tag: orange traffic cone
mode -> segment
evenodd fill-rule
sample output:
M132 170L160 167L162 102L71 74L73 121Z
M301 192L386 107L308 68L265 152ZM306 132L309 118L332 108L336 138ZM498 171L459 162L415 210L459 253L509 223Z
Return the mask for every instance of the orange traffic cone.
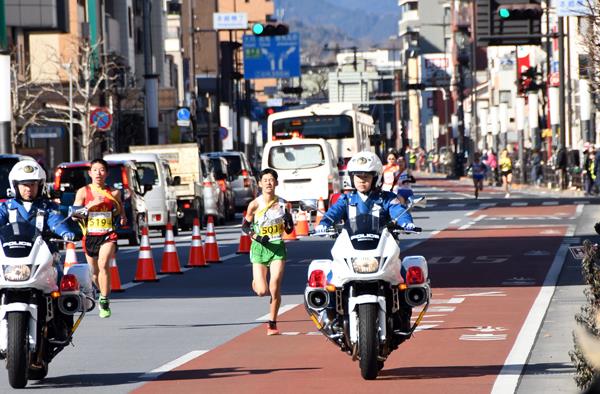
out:
M152 256L152 252L149 241L148 233L148 229L145 225L142 229L142 235L140 247L140 251L138 261L136 272L133 282L147 282L158 281L155 270L154 261Z
M314 224L315 227L319 225L320 222L324 215L325 210L324 201L322 197L320 197L318 203L317 207L317 211Z
M213 217L209 215L207 225L207 231L205 245L205 258L208 263L221 263L220 258L217 241L216 240L216 235L214 227Z
M67 274L69 268L74 265L78 263L75 248L76 250L75 243L73 242L70 242L66 243L66 248L65 259L63 268L64 274Z
M297 221L295 227L296 236L308 236L309 231L309 227L307 219L307 214L303 211L299 211L296 215Z
M291 233L289 234L288 235L285 231L282 238L285 240L291 241L294 240L298 240L295 227L294 227ZM295 222L295 214L292 212L290 203L288 203L287 206L287 210L291 213L294 220Z
M168 221L166 228L165 244L160 274L181 274L183 273L180 268L179 260L175 244L173 232L173 228L172 224Z
M239 245L238 249L236 253L239 254L250 254L251 240L250 236L242 231L240 236ZM243 218L242 222L245 220L246 212L245 210L243 213Z
M205 257L201 239L199 219L194 217L192 235L192 240L189 258L188 263L185 267L208 267Z
M110 276L111 292L123 292L124 290L121 286L120 274L119 273L118 266L117 266L115 257L112 257L110 263Z

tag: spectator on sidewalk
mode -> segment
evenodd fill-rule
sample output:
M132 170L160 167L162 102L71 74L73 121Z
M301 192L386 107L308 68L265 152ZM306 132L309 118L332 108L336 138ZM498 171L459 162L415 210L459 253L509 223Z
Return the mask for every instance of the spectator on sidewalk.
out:
M532 154L531 159L531 183L537 186L540 186L542 179L542 157L538 149L535 149Z
M567 151L565 147L560 147L556 155L556 170L558 181L558 185L561 190L566 190L568 182L567 176L567 172L568 158Z
M592 195L596 193L594 193L596 177L595 164L595 160L596 154L594 145L592 145L587 142L584 145L584 162L582 174L584 187L584 192L586 196Z

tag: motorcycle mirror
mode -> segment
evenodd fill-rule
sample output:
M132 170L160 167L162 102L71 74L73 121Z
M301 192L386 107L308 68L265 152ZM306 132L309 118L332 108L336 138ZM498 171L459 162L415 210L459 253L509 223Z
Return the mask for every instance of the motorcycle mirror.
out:
M15 196L11 188L7 188L6 192L6 196L9 198L14 198Z
M317 210L317 201L313 199L304 199L306 200L301 200L299 203L301 209L304 211L311 210L309 211Z

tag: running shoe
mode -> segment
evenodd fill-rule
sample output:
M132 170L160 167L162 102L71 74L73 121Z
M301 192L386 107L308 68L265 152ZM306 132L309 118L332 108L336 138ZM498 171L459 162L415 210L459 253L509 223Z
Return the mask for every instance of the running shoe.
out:
M269 321L267 326L267 335L270 336L275 335L279 335L280 333L277 327L277 325L275 321Z
M102 318L107 318L111 316L111 311L109 305L109 299L103 296L100 296L98 304L99 306L99 317Z

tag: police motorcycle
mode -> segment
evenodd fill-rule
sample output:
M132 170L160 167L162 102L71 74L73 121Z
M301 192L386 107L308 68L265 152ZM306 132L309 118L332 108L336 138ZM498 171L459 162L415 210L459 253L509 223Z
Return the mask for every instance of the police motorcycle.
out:
M94 309L95 303L93 295L92 274L88 264L75 264L66 270L59 283L57 266L60 261L60 256L50 244L68 242L61 239L53 239L44 234L34 225L27 222L13 222L0 227L0 265L0 359L5 359L10 385L14 388L24 388L29 380L41 380L47 375L49 363L61 350L72 342L73 335L86 313ZM72 211L66 219L85 216L85 210ZM74 316L78 314L77 320L73 323Z
M359 363L362 377L368 380L375 379L387 358L401 343L410 338L422 319L429 305L431 293L427 262L423 256L405 256L401 261L398 237L403 234L418 233L422 230L417 227L407 232L394 223L382 223L375 214L358 214L352 222L326 230L326 235L337 238L331 250L333 259L318 259L311 262L308 269L308 280L304 295L304 303L309 316L321 333ZM416 206L425 207L425 197L410 197L407 204L407 212ZM412 307L424 306L415 322L411 324ZM315 207L311 202L303 202L304 206Z

